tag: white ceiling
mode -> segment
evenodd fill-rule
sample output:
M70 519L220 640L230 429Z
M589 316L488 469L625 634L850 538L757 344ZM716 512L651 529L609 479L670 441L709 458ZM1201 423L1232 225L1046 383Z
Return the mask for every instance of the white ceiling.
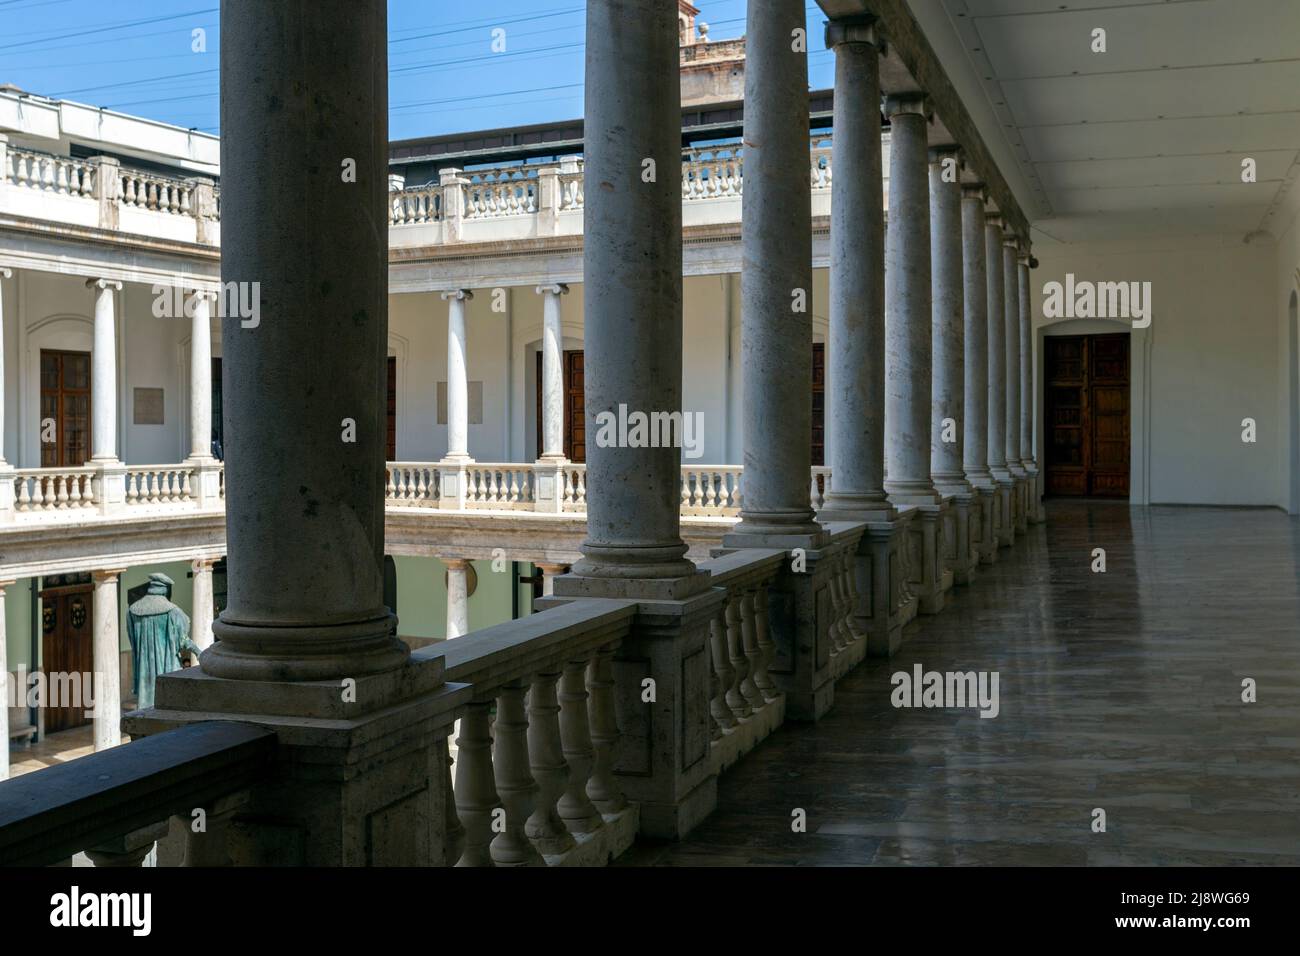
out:
M1300 0L909 0L909 4L1032 223L1037 243L1205 234L1245 236L1256 230L1279 232L1287 223L1300 187L1287 188L1300 172ZM1242 158L1257 161L1257 183L1241 183ZM1106 30L1107 52L1091 52L1092 30Z

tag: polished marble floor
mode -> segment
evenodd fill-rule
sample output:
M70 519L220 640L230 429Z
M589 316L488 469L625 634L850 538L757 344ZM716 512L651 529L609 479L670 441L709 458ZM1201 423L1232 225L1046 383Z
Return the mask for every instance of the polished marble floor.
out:
M790 724L721 778L718 811L683 843L638 846L620 864L747 865L971 864L1088 865L1300 864L1300 521L1273 510L1157 507L1132 509L1126 504L1050 501L1048 526L1035 527L970 587L956 589L945 612L911 625L899 654L888 662L867 662L839 683L833 712L816 725ZM974 710L895 709L890 675L918 664L931 671L998 671L1000 714L983 720ZM1243 678L1257 682L1257 703L1242 703ZM806 833L791 832L795 808L807 811ZM1106 572L1092 572L1094 548L1105 548ZM1094 832L1094 809L1105 810L1105 832Z

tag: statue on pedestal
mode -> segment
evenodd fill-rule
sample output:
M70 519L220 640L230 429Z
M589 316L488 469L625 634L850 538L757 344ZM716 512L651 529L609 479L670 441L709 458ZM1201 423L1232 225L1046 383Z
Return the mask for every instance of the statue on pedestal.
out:
M147 593L128 607L127 632L133 655L134 689L139 710L154 706L155 683L158 676L183 667L182 654L189 653L197 656L201 651L189 638L190 618L167 597L174 583L166 574L156 572L149 575Z

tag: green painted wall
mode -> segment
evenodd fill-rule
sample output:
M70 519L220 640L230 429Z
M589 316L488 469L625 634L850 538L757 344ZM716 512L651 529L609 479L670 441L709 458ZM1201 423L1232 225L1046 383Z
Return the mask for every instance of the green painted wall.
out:
M439 559L395 556L398 584L398 632L402 637L445 639L447 599L445 580L445 566ZM512 613L510 564L506 563L504 571L492 571L492 560L473 562L478 586L469 601L469 624L472 631L510 621ZM520 614L525 615L532 612L530 591L526 584L520 587ZM531 565L520 565L522 575L531 573Z
M7 670L12 673L21 668L31 671L31 591L32 579L26 578L17 581L5 591L5 616L7 660Z

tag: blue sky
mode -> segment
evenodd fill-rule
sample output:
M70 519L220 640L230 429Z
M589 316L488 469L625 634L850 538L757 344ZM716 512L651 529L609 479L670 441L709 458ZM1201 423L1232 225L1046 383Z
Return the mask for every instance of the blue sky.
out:
M570 119L582 115L584 0L483 0L471 5L443 0L389 0L390 139L397 139ZM218 134L219 17L217 0L139 0L109 4L96 0L0 0L0 83L12 83L31 92L108 108ZM695 0L715 39L740 36L744 31L745 0ZM823 49L821 12L807 0L811 88L832 86L832 54ZM207 53L192 52L192 34L197 27L206 32ZM492 30L505 29L505 52L492 52Z

